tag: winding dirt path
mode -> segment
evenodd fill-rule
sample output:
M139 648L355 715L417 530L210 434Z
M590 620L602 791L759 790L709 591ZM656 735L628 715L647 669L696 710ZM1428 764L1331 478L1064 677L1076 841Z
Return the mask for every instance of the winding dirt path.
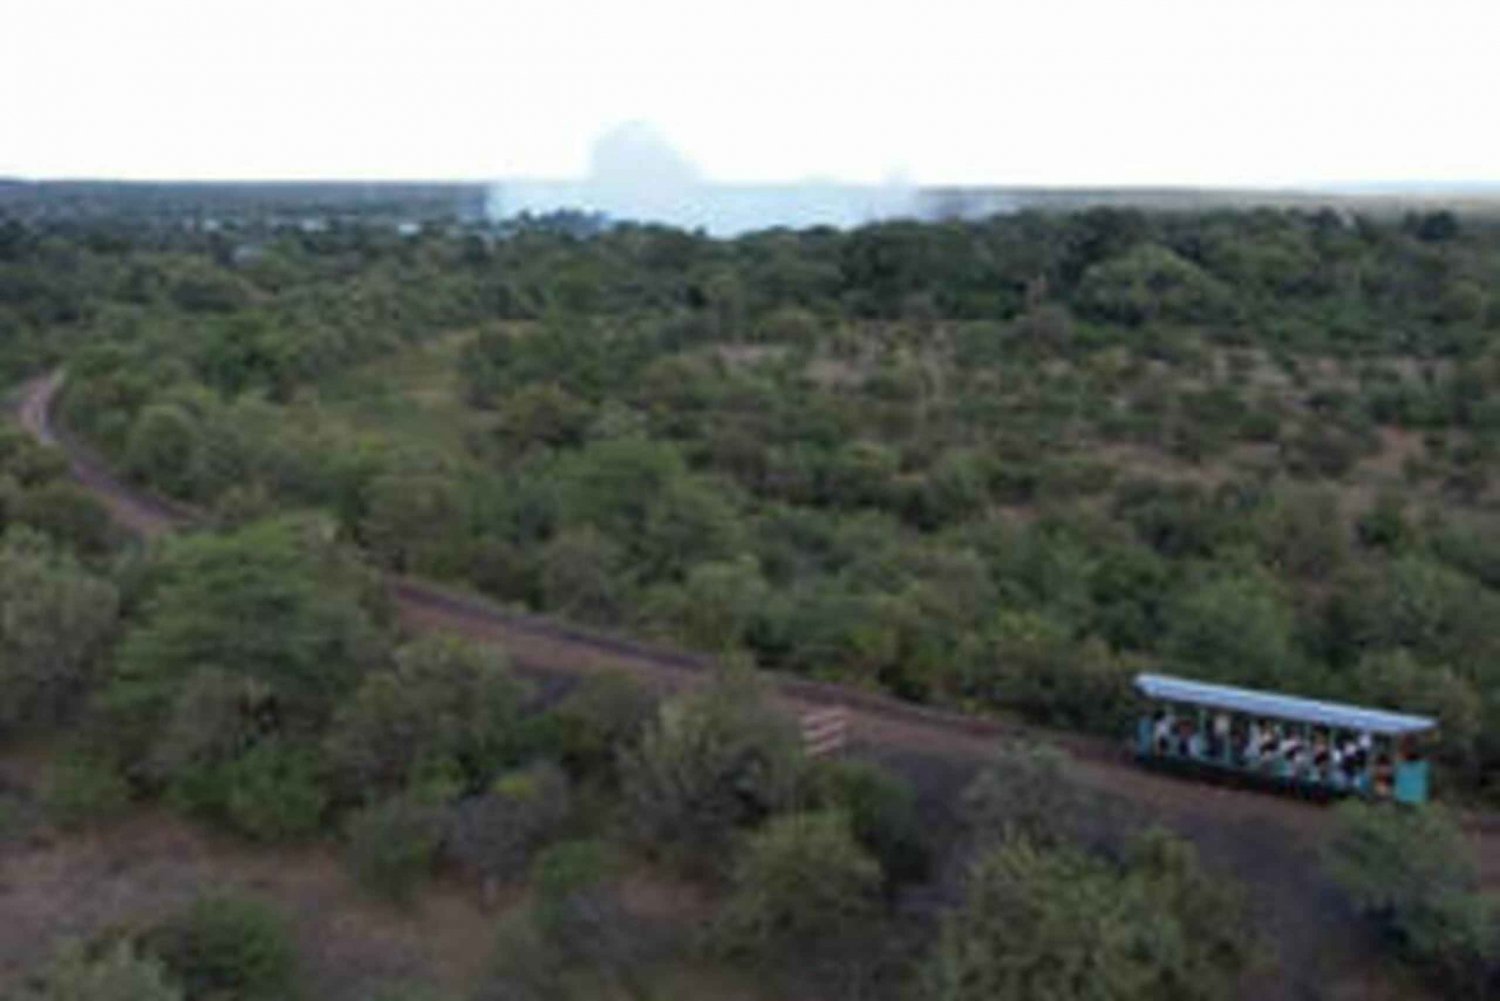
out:
M771 676L775 700L792 713L836 704L849 710L851 743L859 754L886 762L916 781L934 812L950 808L953 794L991 754L998 738L1019 737L1062 745L1076 758L1083 780L1101 793L1128 800L1144 813L1192 838L1209 863L1235 873L1250 886L1263 921L1276 932L1274 967L1256 991L1270 997L1296 997L1332 978L1348 984L1351 971L1369 970L1368 944L1356 930L1319 875L1316 852L1328 827L1326 808L1266 793L1215 787L1145 771L1128 760L1120 744L905 703L881 694L786 676ZM517 613L425 581L391 575L387 583L404 622L411 628L441 630L504 646L519 670L531 675L575 677L602 670L622 670L663 691L701 683L714 663L712 658L577 628L542 616ZM100 499L123 527L148 538L191 527L199 518L195 512L122 483L99 456L54 421L53 408L63 379L56 374L25 384L17 408L19 420L36 438L64 449L76 479ZM1490 883L1500 882L1500 838L1493 833L1494 817L1470 817L1470 829ZM1381 996L1372 983L1364 982L1352 996ZM1379 973L1355 973L1356 983Z

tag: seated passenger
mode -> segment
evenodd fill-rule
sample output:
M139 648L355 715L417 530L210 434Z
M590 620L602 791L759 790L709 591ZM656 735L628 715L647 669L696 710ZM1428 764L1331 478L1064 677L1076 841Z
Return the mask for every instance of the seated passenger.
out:
M1169 749L1169 741L1173 726L1172 716L1164 710L1158 710L1155 716L1155 721L1153 725L1153 736L1156 753L1165 755Z

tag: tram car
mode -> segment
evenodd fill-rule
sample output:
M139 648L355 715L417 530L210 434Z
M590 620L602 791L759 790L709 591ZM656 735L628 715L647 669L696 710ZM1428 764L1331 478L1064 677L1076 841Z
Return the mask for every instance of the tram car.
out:
M1203 682L1157 674L1139 674L1133 682L1142 704L1134 738L1135 754L1144 763L1244 781L1316 797L1355 796L1414 804L1425 803L1429 796L1429 765L1423 753L1437 722L1426 717Z

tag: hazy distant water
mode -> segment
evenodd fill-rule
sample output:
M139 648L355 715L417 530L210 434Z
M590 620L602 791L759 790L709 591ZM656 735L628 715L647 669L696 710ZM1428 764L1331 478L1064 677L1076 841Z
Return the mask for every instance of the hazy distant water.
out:
M929 217L930 200L915 188L812 183L771 185L691 184L616 186L588 181L513 181L494 185L489 196L489 215L496 219L568 209L602 213L611 219L661 223L687 229L702 229L714 236L731 236L753 230L781 226L800 228L824 225L845 228L879 220Z

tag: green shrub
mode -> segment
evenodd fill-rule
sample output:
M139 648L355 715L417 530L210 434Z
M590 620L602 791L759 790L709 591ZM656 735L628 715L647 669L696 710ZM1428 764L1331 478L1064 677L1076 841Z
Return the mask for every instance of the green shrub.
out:
M1480 894L1476 863L1455 820L1438 806L1404 810L1385 804L1349 802L1337 808L1337 831L1325 850L1325 868L1356 908L1373 921L1414 963L1430 972L1447 996L1485 998L1500 974L1500 908L1494 899Z
M731 875L732 891L718 922L715 936L728 951L764 960L838 952L867 932L878 912L881 879L880 866L852 837L847 816L836 811L778 816L748 836L734 862Z
M310 750L267 741L225 766L220 772L227 791L224 815L235 829L255 839L265 841L283 841L309 837L319 831L327 804L327 796L320 783L317 759Z
M501 768L513 760L518 750L521 690L502 651L441 636L427 636L399 648L389 669L372 672L364 678L353 698L341 705L325 747L344 794L357 798L378 798L396 793L424 776L447 773L469 788L481 787Z
M164 965L157 959L139 955L129 941L120 941L104 951L95 953L74 942L63 947L46 975L46 987L37 1001L184 1001L184 994L178 986L170 982Z
M920 995L928 1001L991 1001L996 998L1107 999L1114 1001L1154 1001L1161 998L1228 999L1254 952L1242 936L1248 920L1240 895L1223 881L1201 873L1191 846L1167 835L1153 834L1137 842L1125 867L1067 848L1044 849L1020 837L980 857L970 872L965 903L945 920L938 943L924 965Z
M817 801L828 808L841 811L848 817L851 831L861 846L879 861L888 883L898 883L921 878L928 870L929 850L918 813L915 792L911 784L871 763L852 761L829 761L818 766L813 778Z
M109 763L90 757L70 755L52 766L44 792L44 803L47 815L57 825L70 828L107 820L121 813L129 803L129 788L124 778Z
M269 906L255 899L224 895L204 897L146 934L144 944L146 951L160 959L183 986L188 1001L284 1001L297 995L297 964L294 943L280 915Z
M119 597L113 584L85 570L74 558L58 550L52 542L30 529L11 527L0 538L0 693L0 731L55 725L66 719L95 681L97 669L116 628Z
M963 794L962 814L972 842L982 850L1018 836L1043 847L1075 842L1083 838L1094 798L1081 787L1070 759L1055 746L1009 741L998 746L989 765L979 773Z
M736 828L751 825L789 804L802 774L803 760L800 740L793 723L770 709L753 678L729 674L716 679L708 686L676 697L664 704L639 745L622 760L627 804L637 836L650 848L704 857L724 847Z
M409 903L418 884L429 875L437 853L442 834L442 818L437 808L406 798L395 798L359 811L350 818L347 829L346 861L357 882L368 891L398 904Z
M559 704L554 714L558 722L561 750L565 762L575 773L614 780L620 752L636 743L655 714L657 700L643 685L623 673L611 672L589 676Z
M555 835L571 811L571 794L566 774L556 765L541 763L501 776L485 794L460 800L450 811L445 846L455 861L481 875L485 895L488 900L500 882L522 875L538 847Z

